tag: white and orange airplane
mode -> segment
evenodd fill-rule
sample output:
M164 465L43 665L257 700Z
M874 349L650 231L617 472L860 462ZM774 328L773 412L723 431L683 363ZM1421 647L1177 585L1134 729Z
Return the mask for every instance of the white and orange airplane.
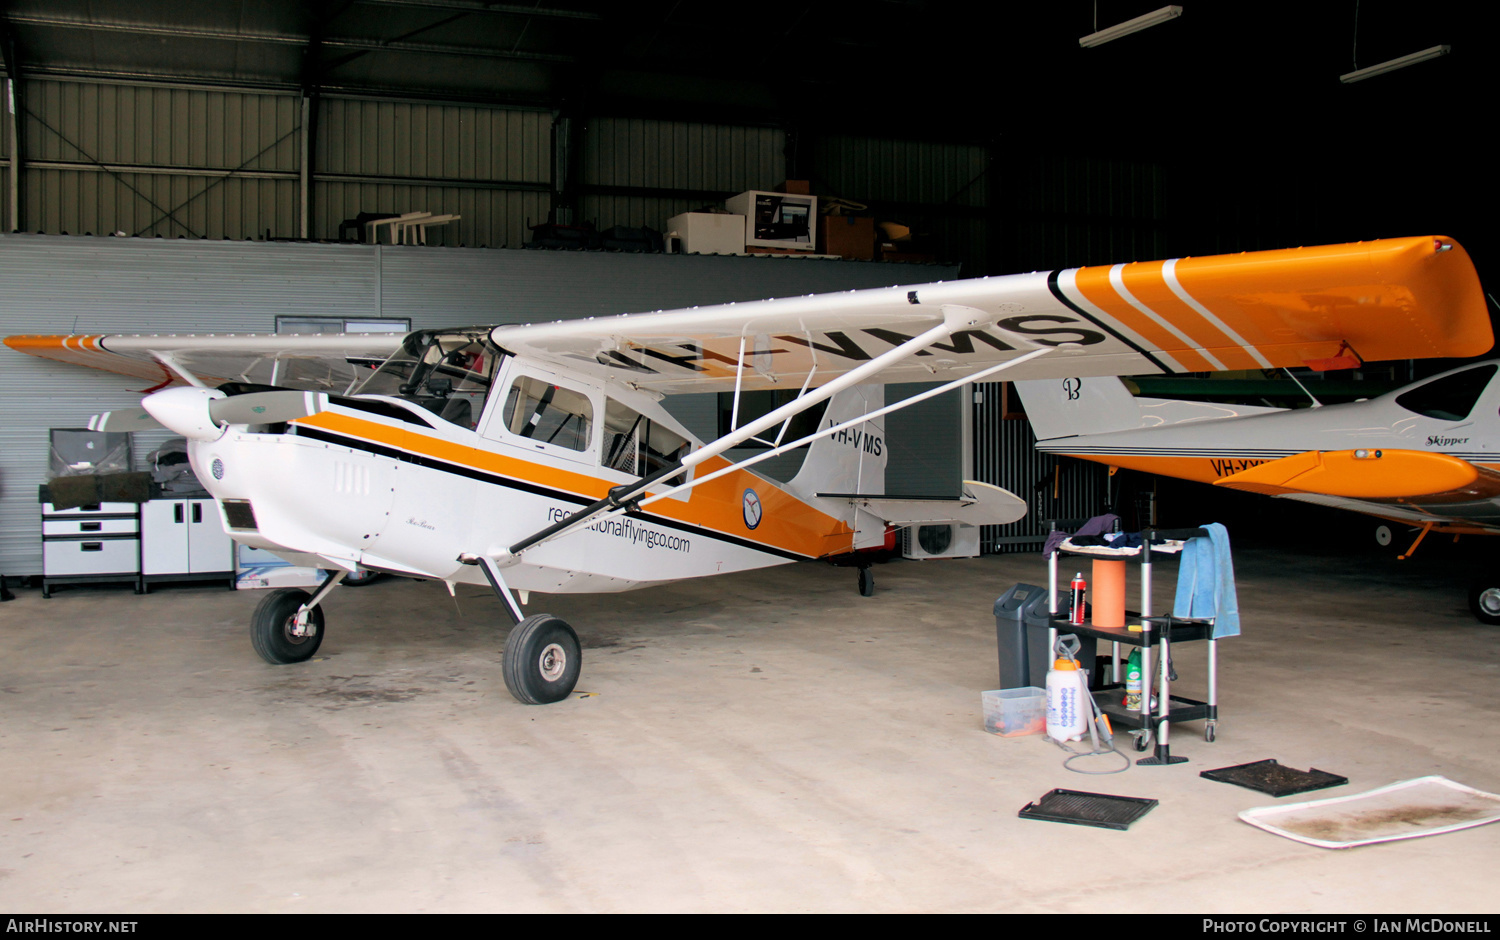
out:
M1025 503L999 488L969 482L953 501L915 500L883 492L883 415L920 399L883 406L882 382L943 381L924 397L996 376L1076 382L1082 377L1302 365L1358 354L1368 359L1476 355L1494 340L1477 277L1464 250L1446 237L1414 237L1345 245L1066 270L542 324L421 331L405 336L24 336L5 339L15 351L173 384L144 398L142 410L107 413L93 427L107 430L162 425L188 438L191 464L220 507L224 528L236 540L333 573L314 593L287 588L266 596L251 619L252 645L270 663L292 663L310 658L325 634L321 603L344 575L362 568L449 583L489 584L517 623L505 645L506 686L524 703L554 702L571 692L580 671L580 646L572 627L550 614L522 615L530 592L607 592L806 559L835 557L883 543L887 527L935 520L997 525L1021 517ZM698 392L734 392L733 430L710 443L699 442L658 403L664 395ZM757 389L799 389L794 400L754 420L739 421L739 393ZM783 485L755 473L753 463L810 444L798 476ZM785 441L791 418L825 406L812 434ZM733 465L723 455L755 438L771 446Z

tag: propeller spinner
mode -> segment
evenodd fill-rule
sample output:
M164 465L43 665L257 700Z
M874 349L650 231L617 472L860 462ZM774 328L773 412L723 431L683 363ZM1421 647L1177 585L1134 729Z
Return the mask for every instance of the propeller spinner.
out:
M101 431L139 430L161 426L192 440L215 440L223 434L223 426L233 424L273 424L310 416L322 411L327 402L327 395L321 392L281 390L229 396L217 389L183 386L158 391L142 400L142 408L107 412L91 419L89 429Z

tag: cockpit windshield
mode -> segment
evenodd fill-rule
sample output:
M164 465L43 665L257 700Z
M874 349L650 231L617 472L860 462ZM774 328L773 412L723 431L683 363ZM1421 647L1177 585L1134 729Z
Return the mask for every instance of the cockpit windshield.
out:
M496 368L503 353L490 343L488 327L421 331L409 335L398 350L355 390L355 394L376 394L397 397L420 405L447 421L472 430L477 423Z

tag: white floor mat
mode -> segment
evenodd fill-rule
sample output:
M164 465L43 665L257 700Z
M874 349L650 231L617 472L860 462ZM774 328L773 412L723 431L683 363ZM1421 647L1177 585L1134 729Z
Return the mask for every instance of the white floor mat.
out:
M1241 820L1275 834L1314 846L1340 848L1440 834L1500 821L1500 795L1479 791L1436 775L1396 783L1358 794L1286 805L1261 807L1239 813Z

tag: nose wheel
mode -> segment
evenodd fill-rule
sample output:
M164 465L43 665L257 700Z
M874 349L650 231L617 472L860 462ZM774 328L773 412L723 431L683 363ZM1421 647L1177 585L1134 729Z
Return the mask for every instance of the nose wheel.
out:
M317 652L324 634L324 617L320 606L310 609L299 625L299 612L312 596L307 592L293 587L272 592L262 599L252 615L250 629L253 649L267 662L276 666L306 661Z

